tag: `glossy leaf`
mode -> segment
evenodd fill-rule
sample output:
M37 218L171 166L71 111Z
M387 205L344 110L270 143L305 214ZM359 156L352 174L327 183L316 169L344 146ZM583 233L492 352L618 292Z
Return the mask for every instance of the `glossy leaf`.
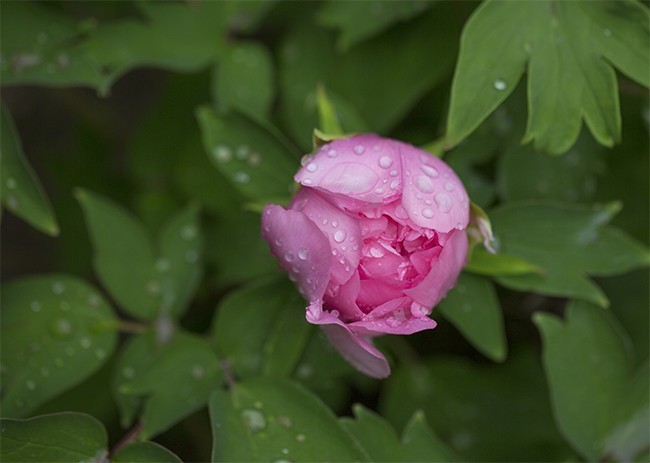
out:
M210 400L210 411L214 441L212 460L216 462L259 461L280 460L303 461L369 461L368 457L356 441L341 428L332 412L315 396L291 381L256 378L233 386L230 391L216 390Z
M150 442L135 442L128 445L111 456L111 462L120 463L181 463L181 459L165 448L156 443Z
M639 452L649 445L647 426L636 414L648 409L647 386L647 375L636 388L636 394L630 394L629 378L631 367L629 343L611 316L600 308L581 301L572 301L567 309L565 324L554 315L539 313L535 315L534 320L542 335L544 346L544 364L551 395L554 413L560 429L572 445L588 460L597 460L605 454L605 440L621 420L621 415L629 413L626 419L632 418L632 432L636 429L645 436L642 442L630 442L634 449L626 449L632 453ZM625 452L625 446L621 446L621 436L615 434L610 441L615 453L619 450ZM637 398L631 406L620 406L631 397Z
M139 406L143 405L142 421L144 425L142 432L143 438L149 438L165 430L194 411L204 406L212 390L221 384L222 376L217 359L208 343L200 337L177 331L171 335L171 339L165 340L150 334L141 335L133 339L123 352L115 368L113 384L117 401L120 406L124 425L131 423Z
M157 248L153 244L148 234L140 222L127 211L111 201L88 191L80 190L77 194L77 198L82 207L94 250L94 266L101 280L124 310L141 319L152 319L158 317L181 316L191 298L201 277L202 237L198 221L198 209L193 205L173 217L163 226Z
M467 272L489 276L499 276L518 275L534 273L543 274L543 270L538 266L518 257L510 255L499 253L494 254L486 251L481 248L476 248L472 253L470 261L464 268Z
M617 229L606 225L620 208L615 204L590 208L546 203L512 203L492 211L490 215L497 240L500 244L500 251L523 259L542 268L544 272L541 276L536 274L498 277L497 281L505 286L521 291L532 291L549 295L581 298L603 306L608 304L606 296L586 275L600 276L617 274L648 265L649 255L646 248Z
M33 84L53 86L73 86L84 85L98 88L105 84L106 78L100 64L83 50L69 46L81 37L81 27L74 19L62 14L50 5L27 2L6 2L3 6L3 13L0 22L0 49L2 53L0 60L0 77L3 85L18 85Z
M54 462L67 463L73 461L81 461L96 462L103 461L107 456L108 436L102 424L91 416L77 413L60 413L39 416L24 420L4 418L0 422L0 457L7 462Z
M648 36L648 8L641 3L631 0L613 0L598 2L560 2L546 1L513 3L496 0L489 0L475 10L465 27L461 41L461 49L453 83L447 130L448 144L455 145L468 135L513 91L524 72L528 73L529 116L524 142L534 141L534 148L557 154L567 151L577 139L583 117L594 137L603 145L611 146L621 138L621 121L616 76L612 65L642 85L648 86L649 49Z
M500 305L493 284L487 279L466 273L462 273L455 288L450 291L445 299L440 302L436 309L458 329L468 341L482 353L491 359L497 361L502 361L506 358L507 347Z
M2 199L2 205L40 230L51 235L58 235L59 229L51 205L38 179L24 156L20 139L9 114L4 106L0 106L0 130L2 134L0 145L0 195Z
M232 112L225 115L218 114L210 108L204 106L197 109L196 115L201 128L204 147L213 164L224 176L232 181L234 186L249 199L263 201L288 197L292 183L292 177L299 167L298 160L292 156L291 150L275 135L246 117Z
M512 351L506 363L495 365L479 365L462 358L436 356L420 366L412 365L399 367L387 381L380 402L380 412L397 428L404 426L415 411L422 410L435 433L457 453L462 461L565 461L571 453L554 426L541 367L531 351Z
M219 107L234 108L262 120L268 118L270 107L274 94L274 71L271 57L267 49L259 43L251 42L238 42L227 49L217 67L213 77L213 97Z
M287 376L293 371L307 342L310 326L304 319L304 303L289 282L283 279L264 280L249 285L230 294L219 306L213 330L215 347L220 355L229 362L237 376L244 378L260 374L272 376Z
M458 460L442 441L433 434L421 412L416 412L407 424L401 439L391 425L378 415L359 405L355 405L353 409L355 418L343 418L339 420L342 427L357 439L375 462L393 462L398 461L421 462L450 462Z
M3 394L2 401L2 412L4 416L21 417L61 392L82 381L98 369L115 349L117 322L109 305L99 293L82 280L67 275L49 275L21 279L5 284L2 289L1 333Z

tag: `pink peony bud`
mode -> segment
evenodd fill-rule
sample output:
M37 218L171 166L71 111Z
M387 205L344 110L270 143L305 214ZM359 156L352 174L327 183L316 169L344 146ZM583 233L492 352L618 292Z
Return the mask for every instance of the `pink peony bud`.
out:
M323 146L317 153L306 161L294 178L302 187L287 210L277 205L266 205L262 218L263 236L270 246L271 251L308 301L306 317L309 322L320 326L336 349L360 371L372 377L385 378L391 373L385 356L372 345L372 337L385 334L408 334L435 327L436 323L427 315L455 284L467 255L468 242L465 230L469 220L469 199L461 181L445 162L413 146L371 134L336 140Z

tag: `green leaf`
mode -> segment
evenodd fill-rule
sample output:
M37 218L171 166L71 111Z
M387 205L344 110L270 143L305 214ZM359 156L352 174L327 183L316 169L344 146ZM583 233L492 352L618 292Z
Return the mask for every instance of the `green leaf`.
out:
M275 376L287 376L293 371L307 342L310 326L304 319L304 303L285 277L259 281L235 291L222 301L218 309L213 330L215 347L220 356L228 360L237 376L244 378L260 374Z
M546 1L513 3L495 0L485 2L475 10L465 27L461 40L461 49L453 82L446 139L451 146L457 144L471 132L513 91L524 72L528 73L529 116L524 142L534 141L534 148L557 154L567 151L577 139L583 117L598 143L609 146L620 140L621 124L615 72L611 64L642 85L648 86L649 51L648 36L648 8L641 3L631 0L612 0L597 2L564 2Z
M323 25L340 29L339 46L343 49L347 49L380 33L395 23L408 20L427 10L433 2L418 0L407 0L396 2L373 1L351 2L329 1L320 9L318 16L319 22Z
M468 341L482 353L491 359L497 361L502 361L506 358L507 347L500 305L493 285L489 279L465 273L461 273L455 288L450 291L445 299L440 302L436 309L458 329Z
M608 303L606 296L586 275L600 276L617 274L648 265L649 255L646 248L617 229L606 225L620 207L614 203L604 206L586 207L537 202L507 204L491 212L490 216L501 251L507 254L519 257L544 269L543 275L535 274L497 277L497 281L504 286L521 291L531 291L548 295L581 298L605 307Z
M605 149L584 133L564 156L552 157L528 147L512 142L499 159L497 182L501 198L508 201L543 199L578 203L592 201L598 184L606 171L605 158Z
M565 461L570 451L554 426L541 367L532 351L513 350L504 364L479 365L458 357L436 357L421 365L405 365L397 369L387 381L380 399L380 412L398 429L406 424L413 413L420 409L424 412L434 432L460 456L461 461Z
M219 107L234 108L262 120L267 119L274 94L274 71L271 56L267 49L259 43L253 42L237 42L229 47L218 64L213 76L212 88L213 98Z
M486 251L481 248L476 248L472 253L470 261L464 268L467 272L489 276L503 276L529 274L532 273L543 274L543 270L538 266L518 257L500 253L494 254Z
M317 89L317 104L320 122L319 127L320 127L319 136L323 141L330 141L336 138L336 137L344 134L336 109L332 102L328 97L324 85L319 85Z
M416 102L433 87L443 81L451 72L456 55L455 42L448 39L457 35L460 25L457 6L441 2L436 8L406 24L399 24L374 39L360 44L343 54L337 52L333 37L323 35L321 30L307 19L295 22L280 46L280 86L283 97L281 101L281 115L289 131L305 150L311 150L311 130L318 125L316 86L321 83L327 88L328 94L339 111L343 127L349 132L362 132L370 130L379 133L385 133L404 117ZM344 117L350 113L357 113L360 117ZM353 3L346 2L345 7L356 8ZM384 1L384 8L391 8ZM359 123L366 121L365 127Z
M40 230L51 235L57 235L59 231L51 206L36 176L24 156L19 137L9 114L4 106L0 106L0 130L2 134L0 145L0 195L2 199L2 205Z
M0 65L0 79L3 85L21 85L30 84L54 86L75 86L82 85L94 87L102 86L106 78L99 63L83 50L69 45L81 38L81 27L71 18L62 14L50 5L37 4L30 2L6 2L3 6L3 13L0 22L0 48L1 52Z
M121 410L123 426L131 423L140 405L143 404L143 423L142 438L149 438L164 431L193 412L204 406L212 390L221 384L222 376L217 359L207 341L195 335L178 331L172 334L172 339L164 343L151 333L138 336L131 341L120 357L115 369L113 384L116 399Z
M103 462L107 455L108 436L102 424L91 416L78 413L61 413L39 416L24 420L16 419L0 419L0 455L3 461L10 462L54 462L67 463L72 461Z
M604 455L605 440L613 430L616 434L611 438L613 447L625 451L620 445L623 431L614 429L621 420L621 415L632 409L632 422L637 421L636 412L648 408L647 377L637 386L635 395L629 381L631 362L628 342L609 313L584 301L572 301L567 308L566 319L564 323L557 316L541 313L535 314L534 320L542 335L544 346L543 358L555 416L560 429L571 444L588 460L597 460ZM648 446L649 440L646 431L644 443L635 445L635 451L639 452ZM631 397L636 398L633 407L623 405Z
M187 307L201 276L202 236L198 222L198 210L193 204L173 217L163 226L156 250L148 234L140 222L127 211L106 198L84 190L79 190L76 197L82 207L93 245L95 270L104 284L125 311L138 318L147 320L162 316L180 317Z
M2 289L1 333L3 394L2 401L3 416L24 416L54 396L82 381L98 369L115 348L117 323L110 307L99 293L82 280L64 275L49 275L21 279L5 284Z
M341 428L332 412L315 396L292 381L257 378L234 385L230 391L216 390L209 400L214 442L212 460L218 462L286 460L297 461L369 461L367 456L356 441Z
M181 459L170 451L156 443L152 442L136 442L130 444L111 456L111 462L120 463L182 463Z
M375 462L393 462L398 461L421 462L450 462L458 460L442 441L433 434L421 412L416 412L406 426L402 438L399 439L394 429L383 418L358 404L353 407L355 419L349 418L343 418L339 420L341 426L357 440Z
M196 114L202 133L204 147L214 165L224 176L232 181L234 186L249 199L262 201L289 196L292 177L299 167L298 160L294 159L289 148L273 133L241 115L231 112L226 115L220 115L210 108L205 106L197 108Z

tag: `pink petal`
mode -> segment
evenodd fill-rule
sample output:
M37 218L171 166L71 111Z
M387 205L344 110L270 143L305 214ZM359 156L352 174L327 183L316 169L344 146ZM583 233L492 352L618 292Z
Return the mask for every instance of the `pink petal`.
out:
M371 377L379 379L385 378L390 375L390 367L386 359L382 353L372 345L370 339L358 335L351 330L340 320L327 312L323 312L321 317L317 320L310 317L308 311L307 316L307 320L312 323L321 325L322 330L330 342L345 359L357 369L361 372Z
M469 221L469 200L466 192L460 180L449 166L439 159L424 152L408 144L399 143L402 156L403 176L403 186L402 204L410 219L418 225L422 227L433 229L439 232L447 232L454 229L465 229Z
M369 337L386 334L408 335L425 330L434 329L437 325L435 321L427 316L416 318L408 318L404 320L399 320L395 317L390 316L382 319L372 320L364 320L352 323L348 325L356 332L362 335L371 336Z
M404 293L409 296L415 301L427 307L433 307L440 301L455 284L461 269L466 263L468 244L466 232L462 230L457 230L450 234L450 235L437 259L433 264L430 271L424 279L415 287L405 290Z
M370 279L370 280L361 280L359 295L357 301L361 307L378 307L386 302L403 297L403 293L401 289L389 285L381 281Z
M337 310L341 319L347 321L358 320L365 315L359 308L356 302L357 297L359 293L360 285L358 272L355 271L352 277L342 286L331 284L325 294L324 301L326 306L331 310Z
M370 203L387 203L398 198L401 192L401 165L396 143L392 140L384 139L372 134L366 134L345 139L337 140L323 146L319 152L307 162L294 178L302 185L337 195L333 200L339 205L349 210L357 210L366 206Z
M279 262L282 268L289 273L291 279L295 281L300 291L306 299L313 303L322 299L330 277L330 268L332 257L328 239L323 235L315 224L302 212L284 209L276 205L269 205L264 208L262 219L262 235L269 244L272 253Z
M336 284L341 285L348 281L357 269L360 257L361 233L358 220L348 215L343 211L338 209L325 199L319 192L309 188L302 188L296 195L290 207L293 210L299 210L313 222L320 232L328 241L327 249L333 253L330 257L331 267L331 276Z

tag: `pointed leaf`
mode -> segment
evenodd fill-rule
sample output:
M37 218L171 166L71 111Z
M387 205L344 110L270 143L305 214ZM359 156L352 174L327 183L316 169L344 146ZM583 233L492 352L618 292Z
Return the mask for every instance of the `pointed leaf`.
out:
M122 449L111 457L111 462L118 463L182 463L181 459L165 448L154 442L136 442L127 445Z

